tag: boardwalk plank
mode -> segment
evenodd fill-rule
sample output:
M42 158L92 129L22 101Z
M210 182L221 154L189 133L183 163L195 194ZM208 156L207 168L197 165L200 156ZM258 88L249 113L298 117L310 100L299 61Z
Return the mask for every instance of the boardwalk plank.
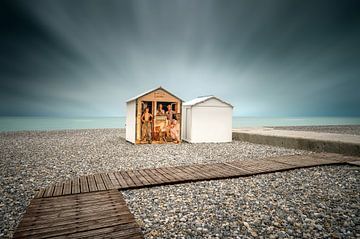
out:
M207 178L208 177L204 175L196 170L190 166L185 166L183 167L178 167L176 168L181 168L181 170L187 172L188 174L192 176L192 180L202 180Z
M171 172L169 172L167 168L156 168L153 170L156 170L160 175L166 179L167 179L168 182L176 182L179 180L176 177L171 174Z
M155 170L152 168L150 169L144 169L145 172L152 178L157 182L161 184L168 182L169 181L165 178Z
M106 190L106 188L102 178L100 174L95 174L94 177L96 184L96 185L99 191L100 190Z
M43 196L46 197L51 197L53 194L55 187L55 185L50 185L50 186L46 188Z
M142 170L135 170L131 172L137 177L137 178L141 183L142 185L147 186L153 184L149 182L150 181L146 179L148 178L146 178L139 172Z
M90 192L93 192L98 191L97 185L95 181L94 175L88 175L87 178L89 189ZM100 188L99 190L101 190Z
M134 182L131 178L126 171L120 171L119 173L125 181L129 188L130 187L134 187L137 185Z
M150 175L144 170L138 170L138 171L150 184L151 185L155 185L159 184L159 182L155 180L155 179L150 176L152 175Z
M89 189L88 180L87 182L87 177L85 176L80 176L80 189L81 193L85 193L90 191Z
M127 173L127 174L135 184L135 185L139 187L144 186L144 185L138 178L135 174L133 170L129 170L125 172Z
M70 180L65 180L63 190L63 195L67 195L71 194L72 181Z
M177 167L173 167L171 168L177 172L177 173L185 178L186 178L187 181L189 181L193 179L193 175L189 173L182 169L185 167L178 166Z
M171 173L179 182L186 181L189 179L187 175L185 177L185 174L176 170L174 167L167 167L168 174L169 173Z
M205 172L202 171L204 170L200 170L195 167L192 165L190 165L187 169L194 172L194 173L199 175L203 178L201 179L209 179L210 175Z
M116 225L112 227L108 227L96 229L94 230L75 233L66 237L70 238L143 238L142 233L141 235L141 230L136 228L137 224L133 223L126 223L128 224L124 224Z
M58 182L57 184L56 182L55 188L53 194L53 196L58 196L62 195L64 183L62 182Z
M80 187L80 178L76 177L78 178L73 179L72 184L71 193L73 194L77 194L81 192Z
M129 186L123 177L120 172L115 172L114 175L118 181L121 186L121 188L128 188Z
M108 173L107 173L113 186L115 187L113 188L120 188L122 187L118 180L117 179L114 173L112 172Z
M115 187L112 183L110 179L108 174L104 173L102 173L100 174L103 181L107 190L112 189L116 188Z
M211 173L213 172L208 172L204 170L204 169L197 165L191 165L190 169L195 171L196 172L197 172L205 176L205 179L209 179L210 178L219 176L216 174Z
M42 198L43 197L45 192L45 188L40 188L38 192L36 193L34 198Z

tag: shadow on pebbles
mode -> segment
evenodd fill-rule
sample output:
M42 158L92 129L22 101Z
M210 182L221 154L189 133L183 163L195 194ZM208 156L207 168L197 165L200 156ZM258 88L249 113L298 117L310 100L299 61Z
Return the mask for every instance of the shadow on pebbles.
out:
M358 191L349 192L349 186L358 188L358 171L348 167L325 167L317 169L311 169L236 179L204 182L130 191L124 193L131 209L135 213L147 237L174 237L175 235L193 237L215 236L222 237L240 235L254 236L273 235L285 237L291 232L298 236L297 230L310 231L310 235L316 232L320 235L330 232L329 226L336 235L354 235L356 226L360 223L350 215L359 216L358 202L359 198ZM282 155L309 154L310 152L236 141L222 144L203 144L133 145L126 142L123 137L125 131L121 129L93 129L89 130L70 130L42 132L32 131L0 133L0 238L11 237L36 190L66 179L82 175L122 170L203 163L220 162L232 160L251 160ZM316 176L314 182L322 191L310 186L312 176ZM284 224L289 215L293 223ZM311 216L319 211L321 216L315 218ZM330 192L334 187L333 195L330 201ZM322 204L322 197L326 200ZM347 226L340 224L347 222Z

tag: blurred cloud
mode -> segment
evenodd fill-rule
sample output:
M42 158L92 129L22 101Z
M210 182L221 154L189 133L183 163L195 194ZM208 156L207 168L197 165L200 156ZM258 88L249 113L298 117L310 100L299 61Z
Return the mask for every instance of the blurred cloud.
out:
M0 8L0 115L106 116L124 115L126 99L160 85L187 101L199 95L214 94L231 102L235 107L234 115L253 116L292 116L333 115L343 116L360 115L360 79L360 49L357 44L360 40L360 5L358 1L319 0L311 1L291 1L285 0L263 1L258 0L212 1L208 0L148 1L125 1L67 0L51 1L39 0L35 2L24 1L2 1Z

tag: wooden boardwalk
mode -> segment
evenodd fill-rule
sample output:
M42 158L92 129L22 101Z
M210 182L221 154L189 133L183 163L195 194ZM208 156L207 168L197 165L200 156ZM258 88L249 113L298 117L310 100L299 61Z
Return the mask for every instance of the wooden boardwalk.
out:
M118 190L103 191L81 194L70 195L58 197L41 198L32 200L13 238L109 238L143 238L141 231L129 210L121 194Z
M232 161L223 163L203 164L145 169L114 172L83 176L52 185L37 192L15 234L15 238L45 238L49 237L64 238L80 238L85 237L98 238L142 238L141 232L118 190L187 182L238 177L314 166L347 163L360 166L360 158L335 154L320 154L288 156L269 158L262 160L240 161Z
M356 164L355 160L360 162L360 158L333 154L313 154L309 155L302 155L275 157L262 160L240 161L233 161L224 163L204 164L198 164L183 166L168 167L145 169L114 172L83 176L55 184L41 190L36 194L35 198L41 198L92 192L102 191L114 189L124 189L137 188L195 181L218 179L234 177L247 176L256 174L273 172L299 168L331 164L348 163Z

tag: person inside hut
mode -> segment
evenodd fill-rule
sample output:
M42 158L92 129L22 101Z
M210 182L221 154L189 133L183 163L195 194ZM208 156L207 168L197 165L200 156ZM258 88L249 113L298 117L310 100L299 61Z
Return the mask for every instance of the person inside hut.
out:
M149 109L150 108L146 107L144 112L142 116L141 115L142 129L142 136L141 140L143 141L147 140L149 144L150 142L151 144L151 123L153 119L153 116L150 112L149 114Z
M170 103L167 107L167 111L166 114L169 126L171 124L173 119L174 119L174 115L176 112L172 110L172 106Z
M165 115L165 109L164 111L163 106L164 105L160 104L159 105L156 115Z
M169 128L171 139L172 139L174 143L178 143L180 142L179 133L177 129L176 130L177 120L173 119L171 122L171 124L169 126L170 130Z

